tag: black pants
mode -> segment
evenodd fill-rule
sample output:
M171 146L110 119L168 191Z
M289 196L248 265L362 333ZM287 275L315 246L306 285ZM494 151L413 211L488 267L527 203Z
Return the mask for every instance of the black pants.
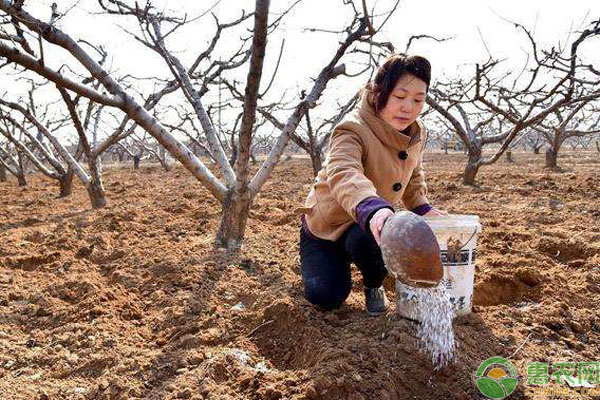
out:
M305 297L310 302L326 310L337 308L344 302L349 295L352 287L350 265L352 261L359 269L363 278L364 287L371 288L380 287L387 273L379 247L371 234L363 231L357 224L353 224L337 241L323 240L309 236L301 227L300 238L300 258Z

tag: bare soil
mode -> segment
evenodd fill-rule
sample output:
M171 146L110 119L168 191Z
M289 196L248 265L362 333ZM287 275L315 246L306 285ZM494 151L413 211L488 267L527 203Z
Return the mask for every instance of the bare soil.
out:
M0 399L27 399L483 399L473 382L474 371L483 360L494 355L509 357L520 372L521 383L511 398L525 398L526 362L600 361L600 154L592 152L569 153L558 160L566 170L543 170L543 155L516 153L514 165L502 161L479 172L479 187L464 187L459 181L464 159L461 154L427 154L426 167L432 203L449 212L480 215L483 227L478 247L473 314L454 321L458 347L456 363L435 372L426 355L415 350L415 323L396 316L393 306L387 315L372 318L365 314L360 279L354 268L354 289L346 304L338 311L327 313L315 309L303 298L298 256L299 217L292 212L303 201L313 179L308 159L293 159L280 164L253 207L245 245L238 258L213 250L212 242L220 217L220 205L181 167L167 173L158 166L107 168L105 178L109 207L92 212L85 191L77 184L71 198L57 199L58 187L39 176L29 176L30 186L18 189L15 180L0 184ZM393 282L387 280L388 296L394 300Z

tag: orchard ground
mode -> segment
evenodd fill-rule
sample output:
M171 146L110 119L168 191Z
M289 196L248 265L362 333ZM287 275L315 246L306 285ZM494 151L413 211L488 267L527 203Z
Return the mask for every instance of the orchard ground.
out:
M136 172L129 165L104 168L109 207L92 212L85 190L76 184L72 198L57 199L58 187L37 175L29 175L30 186L19 189L14 180L0 184L0 399L34 399L461 399L484 398L474 384L474 373L481 362L491 356L509 357L519 372L521 382L511 398L526 397L527 362L600 361L600 152L565 152L559 159L563 171L544 170L543 155L514 153L516 164L503 161L480 170L477 187L464 187L459 181L465 158L462 154L426 154L425 165L432 203L453 213L479 214L483 227L478 246L473 313L453 322L458 345L455 363L436 372L425 355L415 349L415 324L396 316L393 305L387 315L373 318L365 315L360 279L354 267L352 295L340 310L324 314L303 300L298 255L299 217L292 212L305 198L313 179L308 158L293 158L280 164L252 207L243 250L236 259L213 250L212 241L220 219L220 205L180 166L167 173L157 166L144 166ZM386 282L389 298L395 299L392 280Z

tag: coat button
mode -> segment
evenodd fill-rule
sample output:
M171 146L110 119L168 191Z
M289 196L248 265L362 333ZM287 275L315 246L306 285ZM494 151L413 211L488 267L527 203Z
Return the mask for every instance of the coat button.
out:
M396 192L401 190L402 188L402 184L399 182L398 182L393 185L393 190L396 191Z
M408 153L405 151L403 150L398 153L398 158L402 160L406 160L408 157Z

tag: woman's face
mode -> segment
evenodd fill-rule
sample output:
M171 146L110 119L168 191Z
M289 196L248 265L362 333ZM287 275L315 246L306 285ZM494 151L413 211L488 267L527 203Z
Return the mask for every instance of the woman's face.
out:
M427 86L424 81L411 74L404 74L397 82L388 99L386 106L380 111L379 116L386 122L397 130L402 131L409 127L414 122L421 112L424 106L426 98Z

